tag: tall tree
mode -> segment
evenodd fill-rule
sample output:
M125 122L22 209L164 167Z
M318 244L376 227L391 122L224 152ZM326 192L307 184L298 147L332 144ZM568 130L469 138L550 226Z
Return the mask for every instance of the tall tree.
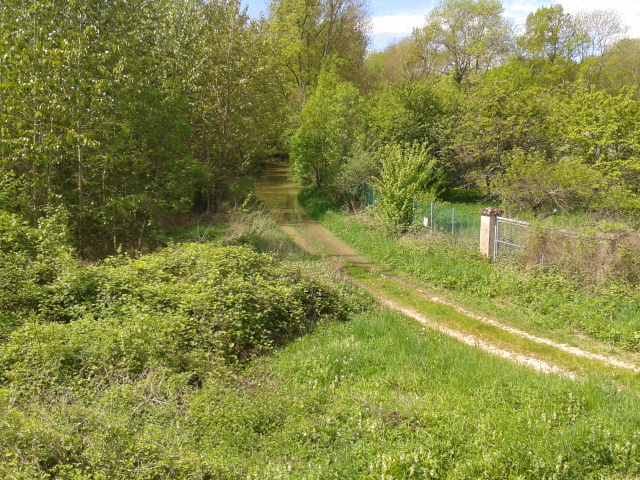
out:
M511 33L511 25L503 16L503 7L499 0L442 0L440 4L429 13L426 19L426 25L421 29L414 32L414 40L420 47L426 70L435 73L445 73L452 72L455 80L459 83L471 74L485 71L500 62L508 52Z
M575 20L581 30L585 32L588 39L586 55L600 57L602 62L614 43L624 37L628 30L628 26L624 24L622 17L617 11L600 9L591 11L581 11L576 14Z
M311 185L318 190L329 186L347 160L354 152L355 147L361 139L362 125L362 100L356 88L348 82L341 82L335 71L326 69L321 72L317 87L302 110L301 124L291 138L291 155L292 171L297 180L304 185Z
M464 181L484 187L490 192L498 174L508 168L508 159L512 151L517 149L526 152L536 151L545 156L550 153L554 124L551 112L553 105L553 97L548 89L528 84L527 69L517 62L512 62L496 69L471 84L460 110L461 114L458 119L452 144L456 157L455 168L459 182Z
M292 98L295 105L299 107L303 105L310 90L315 84L321 69L327 59L331 57L338 59L338 65L341 75L347 80L358 82L363 78L363 66L368 41L367 36L369 25L368 0L272 0L270 5L269 26L277 53L277 61L281 66L286 78L284 88L285 95Z
M241 176L250 173L256 158L263 157L276 142L280 108L270 99L278 97L270 86L275 84L266 60L270 53L260 25L250 22L237 0L206 2L199 0L47 0L40 1L7 0L0 3L0 170L15 179L17 196L10 207L34 222L52 206L63 205L69 210L71 224L82 253L93 256L116 251L119 247L140 247L150 228L162 216L190 208L196 192L203 192L204 202L219 203Z
M608 89L615 92L627 86L635 93L636 97L640 96L640 38L634 39L624 39L620 40L613 45L610 50L610 54L606 57L603 71L601 77L601 84Z
M529 56L536 58L543 58L552 65L559 59L570 61L576 61L584 51L589 39L587 32L569 14L564 12L564 8L559 3L548 7L541 7L527 16L525 33L518 40L519 44Z
M198 39L197 54L198 68L190 96L192 107L191 122L197 131L191 142L191 151L203 166L206 172L201 181L197 207L212 212L240 186L244 178L255 169L256 163L274 151L282 125L282 99L277 90L277 73L269 60L271 53L263 27L259 22L251 22L239 0L214 0L203 5L200 11L201 34Z

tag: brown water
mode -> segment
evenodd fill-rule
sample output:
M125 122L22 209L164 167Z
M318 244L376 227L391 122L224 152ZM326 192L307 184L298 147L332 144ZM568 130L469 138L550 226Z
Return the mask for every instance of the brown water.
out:
M297 225L310 222L310 219L304 210L300 205L298 199L298 195L301 189L299 185L290 181L289 176L289 167L285 165L270 166L266 169L256 187L256 195L265 205L271 213L281 225Z
M289 166L270 166L263 174L256 187L256 195L264 204L278 222L282 231L292 238L295 243L303 249L313 254L328 257L337 257L348 262L361 265L371 266L371 262L341 241L321 225L310 218L299 203L298 197L301 187L289 179Z

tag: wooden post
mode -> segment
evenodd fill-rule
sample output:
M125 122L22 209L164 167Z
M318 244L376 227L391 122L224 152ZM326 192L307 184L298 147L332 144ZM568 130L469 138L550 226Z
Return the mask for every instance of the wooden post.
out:
M480 243L480 251L482 255L493 260L494 258L494 249L497 221L497 217L502 215L505 211L492 207L488 207L477 211L481 216Z

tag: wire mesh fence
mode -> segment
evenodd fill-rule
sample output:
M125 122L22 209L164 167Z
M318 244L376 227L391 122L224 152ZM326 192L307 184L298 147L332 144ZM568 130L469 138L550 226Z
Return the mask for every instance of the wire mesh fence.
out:
M640 261L624 261L628 256L636 258L632 252L640 252L640 231L632 234L616 233L599 233L588 235L569 231L550 228L522 221L498 216L492 237L491 252L487 254L497 263L513 263L527 266L568 264L573 265L590 264L593 278L610 276L614 270L620 275L636 279L636 283L640 283ZM467 214L452 207L432 202L420 202L414 199L412 203L412 222L418 232L421 228L426 232L452 235L458 245L476 249L480 240L481 222L479 216ZM364 192L364 199L367 206L376 206L379 193L367 186Z
M372 206L376 204L376 193L374 189L367 185L366 185L364 189L364 201L366 206Z
M434 202L420 202L414 201L413 206L413 224L421 224L431 232L441 232L459 236L479 238L480 230L480 222L477 216L467 214L459 211L454 208L438 204Z
M529 223L502 217L497 217L496 229L493 258L497 262L503 262L512 260L521 255L528 242L528 236L530 224Z
M412 203L413 212L412 219L412 225L422 225L427 231L432 232L448 233L460 237L478 239L480 234L480 224L478 216L470 215L451 207L442 205L435 202L419 202L413 198ZM370 206L375 206L378 194L372 187L366 186L363 193L365 205Z
M535 265L552 265L573 254L580 240L590 239L589 237L572 232L550 228L504 217L496 217L496 233L494 239L494 251L493 260L498 263L515 262L523 263L530 266ZM597 235L594 240L598 243Z

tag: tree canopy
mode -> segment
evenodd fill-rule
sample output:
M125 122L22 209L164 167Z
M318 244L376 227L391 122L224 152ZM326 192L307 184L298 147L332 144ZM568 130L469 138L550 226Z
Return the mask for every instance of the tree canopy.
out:
M525 27L517 36L499 0L441 0L412 35L378 53L367 52L370 21L366 0L272 0L267 16L251 20L239 0L45 1L4 0L0 6L0 169L4 194L1 207L35 226L40 219L60 214L82 256L97 257L126 249L152 248L164 218L187 212L216 212L250 192L251 178L269 158L291 159L293 175L304 184L333 193L337 201L357 198L366 176L380 178L385 168L379 152L401 152L409 145L424 145L435 159L445 187L478 186L506 201L508 189L509 169L522 172L528 158L540 168L581 163L597 173L598 180L593 202L583 195L582 206L633 211L639 188L638 96L640 91L640 51L638 39L626 38L622 16L606 9L568 14L560 4L541 7L528 15Z

